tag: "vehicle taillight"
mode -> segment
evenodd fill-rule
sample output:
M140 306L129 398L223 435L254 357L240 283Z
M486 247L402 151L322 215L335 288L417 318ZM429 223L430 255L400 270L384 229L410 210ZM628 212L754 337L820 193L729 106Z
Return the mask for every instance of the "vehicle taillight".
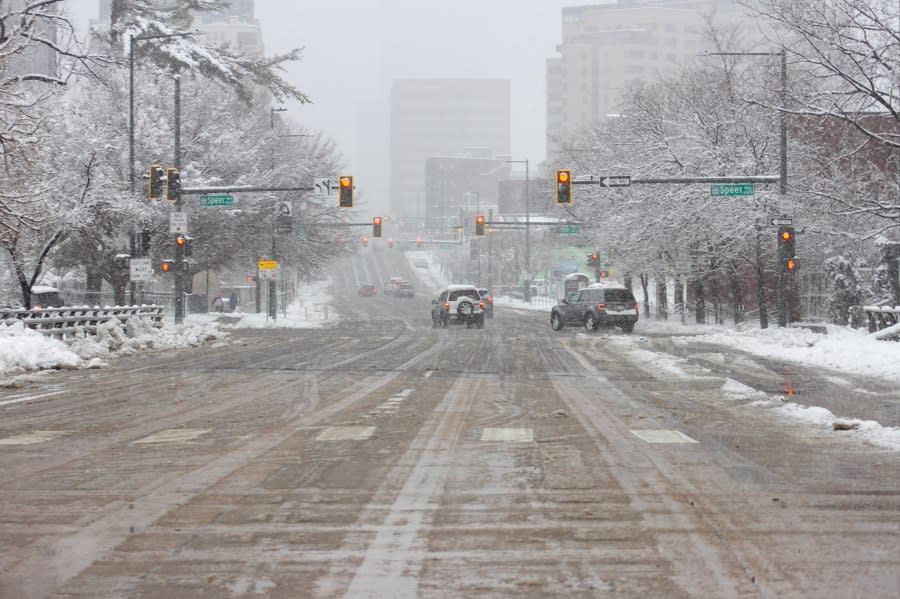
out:
M606 311L606 307L605 303L599 303L597 306L598 310L602 312L604 312Z
M479 303L479 308L483 310L485 305L483 301Z
M488 304L492 304L492 296L488 296L486 299Z
M633 308L635 311L639 311L639 307L638 303L634 303Z
M449 311L450 308L450 304L445 302L443 306L444 310Z

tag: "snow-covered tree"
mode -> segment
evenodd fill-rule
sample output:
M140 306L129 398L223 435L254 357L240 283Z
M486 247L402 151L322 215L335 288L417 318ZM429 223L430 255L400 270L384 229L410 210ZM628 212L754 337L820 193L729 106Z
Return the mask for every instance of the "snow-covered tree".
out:
M862 302L862 293L851 261L841 255L825 259L824 270L828 287L828 318L834 324L847 325L850 317L850 309L854 306L859 306Z

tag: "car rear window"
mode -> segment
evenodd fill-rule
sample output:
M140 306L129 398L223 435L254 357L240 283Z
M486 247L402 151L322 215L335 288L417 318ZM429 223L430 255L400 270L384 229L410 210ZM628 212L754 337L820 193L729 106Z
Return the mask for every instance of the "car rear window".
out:
M456 290L451 292L449 299L449 301L453 301L458 299L461 297L468 297L475 300L479 300L481 299L476 289L464 289L462 290Z
M633 295L626 289L609 289L605 291L605 298L607 303L620 303L633 304L635 301Z

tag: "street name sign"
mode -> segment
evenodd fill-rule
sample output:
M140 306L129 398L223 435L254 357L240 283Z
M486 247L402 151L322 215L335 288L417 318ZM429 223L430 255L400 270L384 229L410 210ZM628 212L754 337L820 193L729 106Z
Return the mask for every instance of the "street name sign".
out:
M631 185L631 176L605 176L599 178L599 184L603 187L626 187Z
M793 223L791 218L774 218L771 223L776 226L791 226Z
M152 274L151 258L131 258L130 263L130 282L144 282L152 280Z
M199 201L201 206L230 206L234 204L233 196L229 194L210 194L206 195L199 195Z
M169 234L188 234L187 214L184 212L170 212L170 221Z
M580 227L576 225L564 225L556 228L556 233L563 235L578 234L580 231Z
M754 184L750 183L741 183L737 184L710 184L710 196L715 197L750 196L755 194Z

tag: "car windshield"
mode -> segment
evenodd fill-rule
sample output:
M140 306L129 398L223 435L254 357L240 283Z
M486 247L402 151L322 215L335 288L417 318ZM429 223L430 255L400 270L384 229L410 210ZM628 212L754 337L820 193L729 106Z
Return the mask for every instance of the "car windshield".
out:
M463 289L461 290L455 290L451 291L449 297L449 301L454 301L463 298L468 298L476 300L480 300L480 296L476 289Z

